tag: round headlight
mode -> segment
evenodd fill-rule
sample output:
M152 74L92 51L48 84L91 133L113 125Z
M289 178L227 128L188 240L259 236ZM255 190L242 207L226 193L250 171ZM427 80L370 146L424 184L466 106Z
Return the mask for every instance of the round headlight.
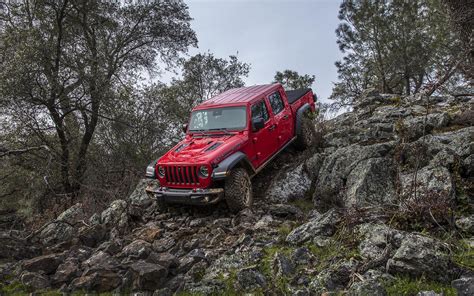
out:
M201 166L199 169L200 175L205 178L207 178L209 175L209 171L207 166Z
M158 173L160 177L164 177L165 175L165 171L164 167L160 166L158 168Z

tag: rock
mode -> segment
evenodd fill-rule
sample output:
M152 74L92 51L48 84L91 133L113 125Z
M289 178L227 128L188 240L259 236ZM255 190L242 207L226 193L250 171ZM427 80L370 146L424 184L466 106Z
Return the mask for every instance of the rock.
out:
M268 206L268 210L271 215L277 217L277 218L296 219L301 219L304 215L302 211L297 207L289 204L271 204Z
M97 224L90 226L86 227L82 227L79 231L78 236L80 242L86 246L91 247L95 247L105 239L107 233L106 230L105 226L101 224Z
M147 262L143 260L140 260L135 263L131 264L130 268L137 274L133 283L133 289L141 291L145 290L149 291L153 291L159 288L163 285L167 275L167 269L157 264Z
M54 221L45 227L41 232L39 236L41 241L43 245L51 245L69 241L75 236L74 227L65 222L59 221Z
M305 242L311 239L315 236L319 235L330 236L335 232L335 226L339 220L339 214L333 209L328 211L324 214L298 227L289 233L286 239L287 242L293 244L300 244Z
M417 293L417 296L444 296L444 293L439 293L439 294L433 291L421 291Z
M400 246L396 251L392 258L387 263L387 269L390 274L399 274L410 275L414 277L418 277L425 276L433 280L444 282L450 281L453 276L453 266L449 256L449 250L445 244L441 242L431 238L416 234L410 234L404 237ZM441 270L444 272L439 272Z
M456 219L455 223L457 227L461 229L463 231L469 234L474 235L474 215L472 215L470 216L462 217L458 219Z
M109 254L110 255L115 255L121 251L123 246L121 241L116 239L112 239L114 240L103 242L97 249L97 251L103 251Z
M152 243L160 237L162 233L162 230L157 226L153 224L147 224L146 226L135 231L134 234L137 239L139 239Z
M121 278L116 272L110 271L101 270L87 275L82 276L73 280L68 289L74 291L79 290L92 291L101 293L111 291L118 287L122 282Z
M246 268L242 269L237 272L237 277L236 286L237 290L250 291L260 288L265 288L267 284L266 285L266 280L264 276L253 267L251 268Z
M126 213L127 204L126 201L122 200L114 200L110 205L110 206L101 213L101 222L106 225L112 227L116 226L121 222L123 222L122 215L122 214Z
M52 281L57 284L69 282L76 277L79 276L79 271L78 267L79 265L79 261L74 258L68 258L68 259L59 265L56 271L56 272L52 278Z
M21 283L36 290L39 290L47 288L51 285L47 277L38 273L30 272L24 272L23 274L22 272L20 279Z
M62 254L48 254L50 255L45 255L37 257L24 261L22 265L23 269L32 272L37 272L41 271L47 274L51 274L51 273L55 272L60 263L62 262L63 258Z
M265 195L270 201L277 202L286 202L289 200L295 199L304 198L306 193L309 189L311 185L311 180L305 170L303 164L301 164L295 168L291 169L284 168L279 172L275 178L273 178L268 190Z
M372 158L363 160L356 165L347 177L346 190L346 195L344 203L347 206L355 206L382 205L388 203L392 203L397 197L395 186L397 174L396 166L391 158Z
M424 134L427 134L433 130L445 127L448 123L450 119L448 114L443 112L444 113L432 113L425 116L419 116L403 120L402 124L403 132L401 135L403 137L412 140L416 139L420 137Z
M158 182L157 180L145 179L141 179L138 183L135 189L129 197L130 202L133 204L140 205L141 207L145 207L151 204L154 200L154 199L149 196L146 192L145 189L148 185L148 184L152 183L154 184Z
M300 265L308 265L312 259L313 257L311 253L307 247L301 247L294 250L291 256L291 261L295 263L293 264Z
M366 280L368 281L358 282L354 282L349 289L347 294L350 296L364 296L368 295L379 296L383 296L387 295L387 294L384 287L378 282L374 280Z
M150 253L152 251L151 244L143 240L136 240L124 247L121 253L120 252L120 257L127 257L133 260L141 259L145 259Z
M264 215L254 226L254 230L259 230L268 229L274 221L271 215Z
M305 164L306 170L307 171L310 178L310 180L316 180L318 177L321 166L322 167L325 156L324 154L316 153L307 160L306 160Z
M327 290L330 291L335 291L344 289L349 282L351 278L351 274L355 271L357 264L354 260L345 261L339 262L326 269L319 273L315 280L310 285L321 291Z
M401 240L405 237L405 233L391 228L384 224L379 224L368 223L357 226L357 232L362 239L358 247L360 253L362 257L368 259L372 260L380 258L387 248L389 252L388 257L393 256L394 252L401 245Z
M82 207L82 203L77 203L59 215L56 220L59 221L64 222L72 226L74 226L80 224L86 219L85 217L85 213Z
M0 231L0 245L2 249L0 253L0 259L15 260L20 260L26 258L31 258L40 255L40 249L35 245L25 240L21 237L17 236L14 231Z
M150 252L152 253L149 256L146 261L154 263L164 267L167 269L172 268L176 268L179 264L179 260L174 255L167 252L161 253Z
M179 262L178 272L183 273L185 273L189 271L194 264L203 260L207 260L205 253L200 249L195 249L191 251L185 256L180 259Z
M274 274L280 277L282 276L285 277L293 273L294 272L294 268L293 264L286 256L281 253L277 252L274 256L272 264L272 267Z
M458 294L458 296L467 296L474 295L474 277L465 277L467 278L463 278L457 279L451 282L452 288L453 286L456 290Z
M443 197L442 196L454 197L455 190L451 174L447 168L443 167L435 167L428 166L421 168L417 173L416 181L417 187L417 197L422 198L435 195ZM411 173L400 175L400 180L402 188L402 194L408 198L413 197L413 192L415 176L414 177L415 172Z
M233 252L221 256L212 262L211 266L208 268L204 277L205 280L212 280L219 279L221 275L227 275L236 270L239 270L248 266L256 264L260 261L263 256L263 253L260 248L256 247L251 247L249 250L237 252Z
M152 246L155 251L159 253L161 252L165 252L169 250L173 247L175 246L176 242L173 238L169 237L165 237L167 238L164 238L154 241Z
M103 251L98 251L98 252L94 254L89 258L83 262L82 261L82 265L83 269L88 269L89 271L101 269L99 270L114 270L118 268L120 264L119 263L117 259L111 256L107 253Z

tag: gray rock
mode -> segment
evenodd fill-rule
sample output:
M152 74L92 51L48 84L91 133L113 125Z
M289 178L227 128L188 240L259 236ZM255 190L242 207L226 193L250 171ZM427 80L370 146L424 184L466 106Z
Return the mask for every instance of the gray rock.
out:
M114 200L110 205L110 206L101 213L101 220L103 224L113 227L124 223L123 214L126 213L127 206L127 202L123 200Z
M292 169L286 168L281 169L275 178L273 178L268 190L265 195L270 201L277 202L285 202L292 199L304 198L306 193L309 189L311 185L311 181L309 177L304 168L303 164L301 164L296 167Z
M348 291L348 295L353 296L365 296L369 295L378 296L383 296L387 295L387 294L384 287L377 281L373 280L369 280L361 282L356 282L352 284Z
M74 236L74 230L73 226L72 226L67 223L60 221L55 221L46 226L41 232L39 236L41 241L43 245L51 245L71 240Z
M94 270L114 270L119 267L119 263L117 259L111 256L107 253L103 251L98 251L98 252L94 254L89 258L86 260L82 262L82 267L83 269L87 269L91 271Z
M186 273L187 272L191 269L194 264L203 260L207 260L205 253L200 249L195 249L191 251L185 256L180 259L179 262L178 272L182 273Z
M104 240L106 236L106 229L104 225L100 224L97 224L89 226L83 227L79 229L78 237L80 242L86 246L90 247L94 247L96 246Z
M289 204L272 204L268 206L268 210L271 215L274 216L278 218L295 219L299 219L303 217L304 215L302 211L297 207Z
M312 259L313 256L307 247L301 247L294 250L291 256L291 261L295 263L293 264L300 265L308 265Z
M173 238L169 237L165 237L167 238L162 238L153 242L152 246L155 251L158 252L164 252L169 250L173 247L175 246L176 242Z
M152 250L151 244L143 240L135 240L123 248L122 252L118 255L121 257L127 257L134 260L141 259L146 259Z
M466 278L462 278L454 280L451 284L456 290L458 294L458 296L469 296L474 295L474 278L472 277L468 277Z
M136 273L135 279L133 283L133 289L141 291L145 290L148 291L153 291L161 287L165 281L167 274L167 269L157 264L147 262L143 260L140 260L130 265L131 270L132 270Z
M54 273L59 265L63 259L63 254L48 254L50 255L45 255L26 260L22 264L23 269L32 272L37 272L41 271L48 274Z
M435 194L441 196L445 196L454 197L455 190L451 174L447 168L443 167L435 167L427 166L420 169L416 174L416 184L415 183L415 172L401 175L400 180L402 189L402 193L405 197L410 198L414 196L414 186L417 185L417 197L422 198L426 197L426 196Z
M277 276L282 277L286 277L293 273L294 271L294 266L292 262L283 254L279 252L276 252L274 256L272 264L273 273Z
M381 205L394 202L397 197L395 186L397 174L396 166L393 162L392 158L388 158L372 158L360 161L347 176L345 204L347 206L356 206Z
M121 277L116 273L112 271L101 270L80 277L73 280L69 286L69 290L75 291L80 290L90 291L97 292L108 292L113 290L119 286L122 282Z
M456 219L455 223L457 227L458 227L463 231L470 234L474 234L474 215L470 215L472 216L467 216Z
M396 251L392 258L387 263L387 269L390 274L399 274L410 275L416 277L425 276L430 279L445 282L449 281L453 276L453 265L450 259L449 250L446 244L431 238L416 234L409 234L403 238L400 246ZM443 272L439 272L441 269Z
M39 290L47 288L51 285L47 277L38 273L30 272L24 272L23 274L22 272L20 279L21 283L32 288L36 290Z
M74 258L68 258L68 259L59 265L56 271L56 272L52 278L52 281L57 284L69 282L76 277L79 276L79 261Z
M154 199L149 196L146 192L145 189L150 183L156 184L158 180L144 179L140 179L135 189L129 197L130 202L133 204L139 205L144 207L151 204L152 203Z
M437 293L433 291L421 291L417 293L417 296L444 296L444 293Z
M427 134L436 128L440 128L445 127L448 123L450 119L448 114L443 112L444 113L432 113L425 116L419 116L411 118L405 119L402 124L403 124L403 132L402 137L405 137L409 139L416 139L420 137L424 134Z
M236 286L237 290L250 291L254 290L258 288L265 288L267 284L264 276L255 268L251 267L252 268L246 268L242 269L237 272L237 277Z
M152 252L149 256L146 261L154 263L164 267L167 269L172 268L176 268L179 264L179 260L174 255L167 252L161 253Z
M330 236L334 233L335 229L335 225L339 222L340 218L336 211L333 209L328 211L324 214L296 228L287 236L286 241L292 244L300 244L305 242L311 239L315 236L320 235L326 236Z
M77 203L59 215L56 220L64 222L73 226L78 224L82 224L80 223L85 220L85 213L82 207L82 203Z
M384 224L377 224L368 223L357 226L357 232L362 239L358 247L359 250L362 257L372 260L379 258L384 252L388 248L390 258L394 254L395 250L400 246L401 240L405 237L405 233L401 231L393 229Z

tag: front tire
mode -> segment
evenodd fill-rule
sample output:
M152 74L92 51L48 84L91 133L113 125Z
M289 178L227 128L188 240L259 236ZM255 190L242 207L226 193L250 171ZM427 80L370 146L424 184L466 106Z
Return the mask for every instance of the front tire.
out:
M225 182L225 197L227 204L229 208L232 212L238 212L246 208L250 208L252 206L253 202L252 186L251 183L250 178L247 172L244 168L234 168L230 174L227 178Z
M299 150L304 150L310 147L315 143L316 133L314 122L311 116L311 112L306 112L302 115L301 122L301 126L298 132L297 133L297 137L295 141L295 147Z

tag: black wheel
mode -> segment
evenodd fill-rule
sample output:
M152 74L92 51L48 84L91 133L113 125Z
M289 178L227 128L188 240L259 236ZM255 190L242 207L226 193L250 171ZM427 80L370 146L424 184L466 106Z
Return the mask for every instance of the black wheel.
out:
M243 209L251 207L253 202L252 187L251 183L250 178L247 172L244 168L234 168L230 174L227 178L225 182L225 198L229 208L233 212L237 212Z
M315 134L316 134L314 122L311 116L311 112L305 112L302 116L301 126L297 134L297 137L294 144L296 148L300 150L304 150L310 147L314 144L315 140Z

